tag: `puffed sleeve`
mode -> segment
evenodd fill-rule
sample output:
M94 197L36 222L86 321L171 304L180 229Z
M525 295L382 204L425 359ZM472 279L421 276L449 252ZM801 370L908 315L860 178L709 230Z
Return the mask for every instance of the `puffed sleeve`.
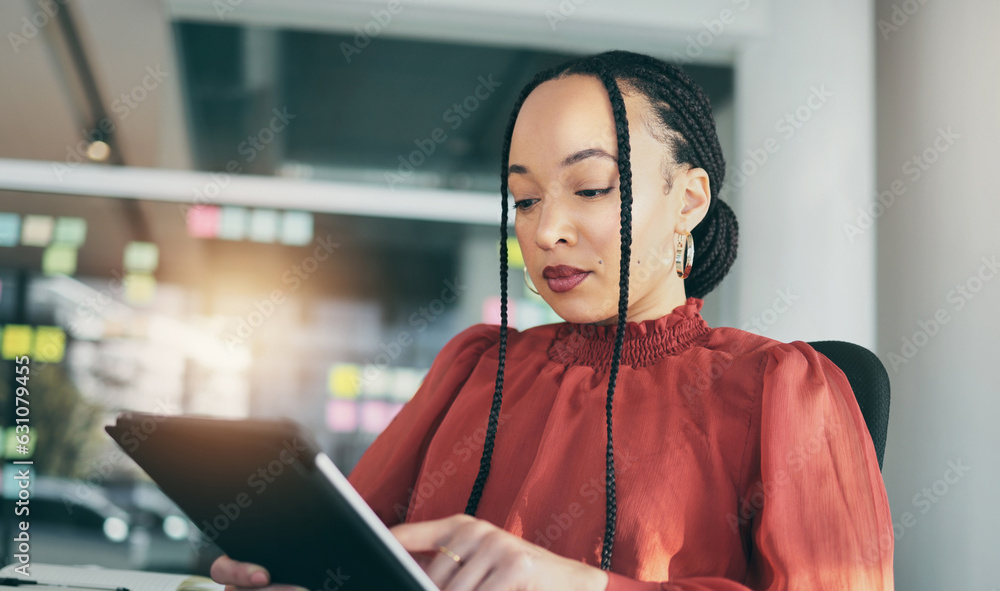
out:
M612 573L606 591L701 590L841 590L864 591L893 589L892 555L893 541L890 510L874 447L849 382L837 366L801 340L769 347L765 361L761 391L744 460L740 507L733 508L743 530L749 537L747 578L739 582L717 577L684 578L662 582L642 582Z
M465 384L484 351L499 340L499 325L477 324L464 330L451 339L437 355L415 394L402 408L363 454L347 479L385 524L391 526L402 522L409 503L410 491L416 481L421 463L431 439L461 388Z

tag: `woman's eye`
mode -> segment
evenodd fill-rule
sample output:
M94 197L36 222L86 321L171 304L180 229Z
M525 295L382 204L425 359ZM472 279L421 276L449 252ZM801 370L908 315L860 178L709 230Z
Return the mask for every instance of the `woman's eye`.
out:
M578 191L576 194L585 197L595 197L609 193L613 188L609 187L604 189L590 189Z
M513 203L513 208L524 211L530 208L533 203L538 200L534 199L522 199Z

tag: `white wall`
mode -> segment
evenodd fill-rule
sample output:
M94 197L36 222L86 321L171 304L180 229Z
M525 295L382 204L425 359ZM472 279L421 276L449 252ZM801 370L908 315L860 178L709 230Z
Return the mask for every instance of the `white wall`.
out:
M896 580L898 589L1000 590L1000 514L997 509L1000 398L998 363L1000 356L1000 277L983 265L983 257L1000 259L1000 208L995 164L1000 157L1000 39L997 35L1000 6L995 0L953 0L949 2L879 1L877 17L893 26L893 4L898 31L887 28L877 36L879 189L906 188L878 217L878 354L889 367L893 396L884 472L896 527ZM935 139L943 127L958 135L951 143ZM923 171L911 159L927 151ZM948 321L935 330L932 321L937 313ZM960 463L968 468L960 476L948 465ZM956 290L963 283L971 299Z
M738 285L734 323L745 323L757 318L763 328L750 329L782 341L835 339L851 341L874 349L874 263L875 233L872 229L849 241L841 226L853 217L855 207L870 198L874 188L874 94L873 17L871 0L817 1L773 0L768 36L747 42L737 60L736 110L737 152L731 156L726 182L736 188L736 211L740 224L740 251L734 277Z

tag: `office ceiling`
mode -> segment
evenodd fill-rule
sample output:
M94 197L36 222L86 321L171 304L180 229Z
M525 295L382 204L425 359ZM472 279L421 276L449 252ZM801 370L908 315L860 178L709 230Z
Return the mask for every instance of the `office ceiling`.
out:
M52 160L72 166L75 158L84 159L88 139L107 139L112 146L111 164L220 171L232 166L242 173L267 174L490 191L497 190L502 131L518 91L534 72L573 57L557 51L438 41L380 35L365 44L350 33L327 30L279 28L230 21L177 20L160 1L147 0L124 3L81 0L64 4L51 16L40 5L29 1L0 3L0 22L12 23L18 39L0 62L0 147L0 157ZM732 70L728 66L686 66L717 102L732 95ZM420 162L409 176L386 177L407 168L401 161ZM410 156L421 142L427 152L432 141L435 151L422 159ZM436 127L446 138L433 142ZM498 83L488 91L482 80Z

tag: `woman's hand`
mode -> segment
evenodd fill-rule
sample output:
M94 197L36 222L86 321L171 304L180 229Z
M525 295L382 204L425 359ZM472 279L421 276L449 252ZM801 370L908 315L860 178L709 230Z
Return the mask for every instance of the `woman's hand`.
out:
M261 566L250 563L235 561L223 554L213 562L210 572L212 579L219 583L226 585L226 591L244 591L248 590L261 591L308 591L300 587L283 585L266 586L270 581L269 573Z
M576 591L605 591L609 578L605 571L555 554L501 529L489 522L462 514L441 519L396 525L389 530L409 552L430 555L420 563L429 576L442 591L498 591L557 590L572 589ZM460 562L438 550L442 545L461 558Z

